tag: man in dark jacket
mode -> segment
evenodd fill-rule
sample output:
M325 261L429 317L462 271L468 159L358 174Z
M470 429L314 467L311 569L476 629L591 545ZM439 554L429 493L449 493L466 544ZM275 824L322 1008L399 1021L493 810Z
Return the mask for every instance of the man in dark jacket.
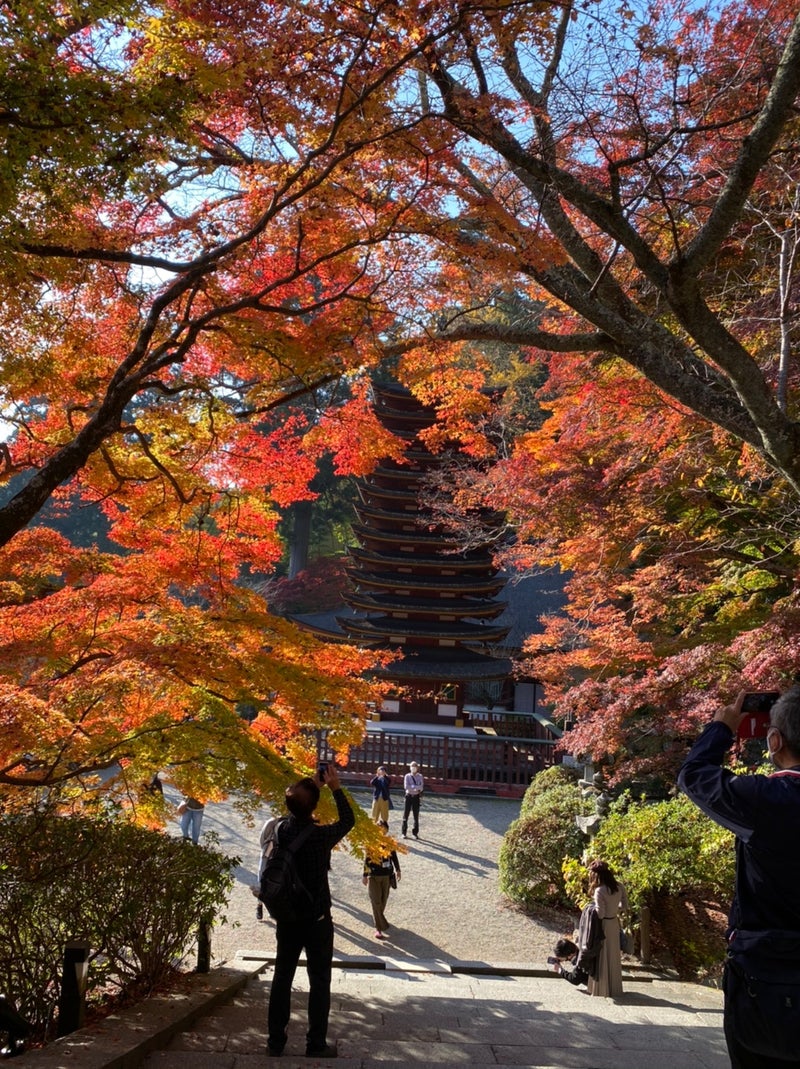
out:
M800 1069L800 818L800 687L796 686L779 697L771 709L767 743L769 757L778 770L770 775L737 775L722 765L742 720L743 691L733 705L720 709L695 743L679 773L678 784L703 812L736 835L736 881L728 934L729 949L724 978L726 1039L733 1069Z
M353 828L355 821L353 811L340 785L335 765L331 764L316 777L303 779L286 790L286 805L290 815L280 832L281 846L287 846L306 828L312 825L314 829L296 852L295 865L300 880L313 897L315 906L311 920L299 922L278 922L276 926L277 952L268 1010L268 1055L280 1055L285 1047L291 1007L291 987L301 952L305 949L309 982L308 1019L306 1057L329 1058L338 1056L336 1045L327 1043L333 946L333 927L328 873L332 848ZM338 811L337 822L326 825L316 825L314 815L323 781L331 789Z

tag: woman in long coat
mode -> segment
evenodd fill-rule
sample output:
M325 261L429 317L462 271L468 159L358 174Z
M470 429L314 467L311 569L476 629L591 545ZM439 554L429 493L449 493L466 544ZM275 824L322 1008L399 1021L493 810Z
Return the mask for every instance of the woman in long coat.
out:
M590 978L588 984L590 994L595 996L616 997L622 995L621 952L619 912L629 908L625 890L606 862L598 860L589 863L590 888L597 913L602 922L604 938L601 949L595 979Z

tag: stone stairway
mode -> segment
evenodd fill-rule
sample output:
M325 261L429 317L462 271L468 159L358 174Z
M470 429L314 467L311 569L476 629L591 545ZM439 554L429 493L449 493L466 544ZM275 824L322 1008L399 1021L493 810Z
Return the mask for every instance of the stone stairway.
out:
M280 1059L266 1057L266 1014L271 968L252 978L241 993L173 1038L168 1048L149 1054L142 1064L145 1069L255 1069L270 1064L284 1067L334 1064L342 1069L442 1066L496 1067L527 1066L576 1069L729 1069L721 1027L722 998L718 990L640 975L626 977L625 994L618 1000L594 998L554 976L457 972L436 963L366 960L360 967L334 968L329 1040L338 1040L339 1058L325 1062L304 1058L307 988L302 967L297 973L288 1046Z

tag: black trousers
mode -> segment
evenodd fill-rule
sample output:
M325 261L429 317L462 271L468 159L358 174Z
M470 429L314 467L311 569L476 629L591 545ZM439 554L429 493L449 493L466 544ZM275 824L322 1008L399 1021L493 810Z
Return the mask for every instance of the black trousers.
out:
M746 1050L736 1039L734 1023L726 1015L725 1020L725 1036L732 1069L800 1069L800 1059L788 1061L783 1059L772 1058Z
M419 831L420 795L406 795L405 798L404 810L402 822L402 833L406 834L408 827L409 816L413 813L413 834L417 835Z
M333 923L329 912L311 924L298 924L278 923L276 929L277 951L268 1009L268 1042L271 1049L282 1050L286 1040L286 1032L291 1010L291 988L301 952L305 949L309 984L307 1049L319 1050L326 1046L330 1002L333 944Z

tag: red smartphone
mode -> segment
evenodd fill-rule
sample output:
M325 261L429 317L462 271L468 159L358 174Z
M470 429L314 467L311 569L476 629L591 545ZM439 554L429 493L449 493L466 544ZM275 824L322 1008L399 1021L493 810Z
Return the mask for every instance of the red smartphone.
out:
M766 738L770 722L770 710L779 696L779 692L755 692L746 694L742 706L743 717L738 730L738 739Z

